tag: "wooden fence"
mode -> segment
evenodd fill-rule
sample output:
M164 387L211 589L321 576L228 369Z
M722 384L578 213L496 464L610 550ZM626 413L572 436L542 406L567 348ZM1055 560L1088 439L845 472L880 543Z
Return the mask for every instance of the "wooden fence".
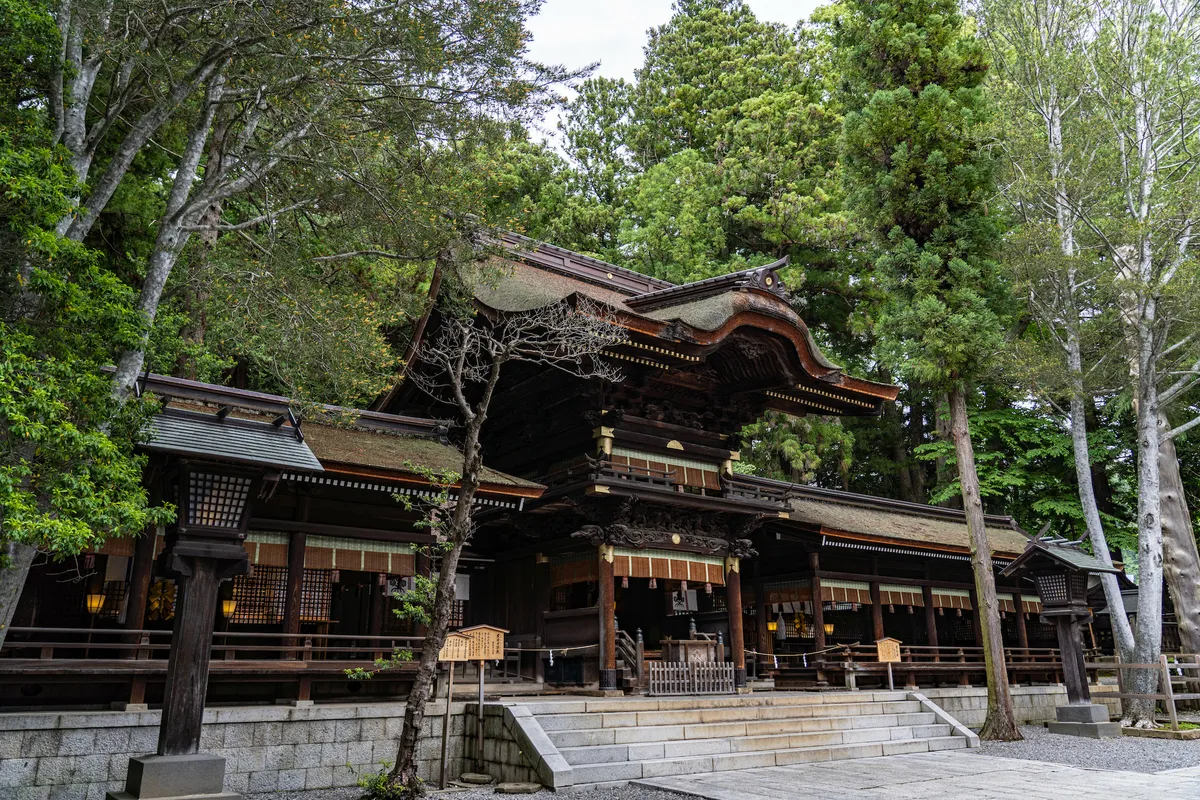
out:
M735 690L734 681L734 667L732 663L710 662L649 662L649 695L660 695L732 694Z
M1200 654L1161 654L1158 663L1123 663L1118 658L1111 662L1085 662L1085 668L1090 669L1116 670L1120 692L1104 696L1123 699L1150 699L1161 703L1168 716L1172 730L1179 731L1177 703L1200 701ZM1124 673L1130 670L1155 670L1158 674L1158 693L1132 693L1126 691ZM1192 691L1175 692L1175 684L1181 684Z

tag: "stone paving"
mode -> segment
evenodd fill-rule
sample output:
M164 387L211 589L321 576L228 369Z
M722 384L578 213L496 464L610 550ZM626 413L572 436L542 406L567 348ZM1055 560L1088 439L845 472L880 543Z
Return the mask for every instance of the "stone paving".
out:
M709 800L957 800L1134 800L1163 800L1167 798L1200 797L1200 766L1151 774L1117 771L1093 770L1043 762L980 756L964 750L693 775L637 781L635 786L667 790Z

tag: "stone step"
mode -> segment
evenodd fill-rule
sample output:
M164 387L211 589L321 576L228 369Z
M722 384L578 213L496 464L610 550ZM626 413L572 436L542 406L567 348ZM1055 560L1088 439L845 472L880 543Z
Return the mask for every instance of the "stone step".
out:
M816 717L676 725L639 724L637 719L626 720L626 726L618 727L547 731L546 735L559 748L671 741L804 733L855 729L888 728L900 725L927 724L933 721L933 714L919 711L919 704L912 703L913 709L901 714L883 714L840 717Z
M650 759L639 761L593 763L573 766L575 787L596 783L609 783L668 776L841 760L965 748L968 742L964 737L947 735L926 738L891 740L886 741L741 752L721 753L683 757Z
M545 731L580 730L598 728L656 725L673 725L806 718L822 718L868 716L917 712L921 709L916 701L892 701L861 703L830 703L818 705L786 706L738 706L710 709L704 708L673 710L631 711L542 714L534 709L534 714Z
M841 745L931 738L949 736L952 730L948 724L932 724L934 714L926 714L928 721L923 724L818 732L773 734L725 738L680 740L648 743L569 747L560 748L560 752L569 765L578 765L639 761L772 750L782 750Z
M649 697L544 701L532 702L527 705L533 714L539 716L604 712L626 712L715 709L736 707L854 705L881 702L905 701L908 693L901 691L864 691L862 692L788 693L765 693L746 695L693 696L683 697Z

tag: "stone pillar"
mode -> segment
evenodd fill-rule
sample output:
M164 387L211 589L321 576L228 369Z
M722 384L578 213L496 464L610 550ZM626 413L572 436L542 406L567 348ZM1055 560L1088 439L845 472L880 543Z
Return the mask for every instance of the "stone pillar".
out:
M301 604L306 545L306 533L294 532L290 535L288 550L288 569L285 595L283 633L293 636L299 635L301 622ZM288 649L283 654L284 659L295 660L297 650ZM290 648L299 646L298 638L287 638L284 643Z
M813 609L814 641L814 649L821 650L827 646L824 627L823 602L823 594L819 574L819 556L817 552L809 553L809 563L813 574L811 582Z
M612 560L612 547L605 545L601 545L598 552L598 570L600 641L600 659L599 682L600 689L604 691L613 691L618 690L616 661L615 600L614 571Z
M936 610L934 604L932 587L929 585L923 585L922 592L927 632L927 645L933 647L938 647L937 618Z
M873 635L875 641L884 638L884 627L880 585L879 581L873 581L869 583L869 588L872 605L872 617Z
M746 687L746 677L740 569L740 559L731 557L726 560L726 583L727 609L729 629L729 643L735 671L735 688L740 689Z

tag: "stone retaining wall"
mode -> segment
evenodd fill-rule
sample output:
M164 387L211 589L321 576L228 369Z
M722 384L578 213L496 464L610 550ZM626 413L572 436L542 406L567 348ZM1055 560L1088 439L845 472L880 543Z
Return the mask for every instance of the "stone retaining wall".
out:
M920 692L968 727L981 728L986 718L987 696L986 687L921 688ZM1067 704L1065 688L1060 685L1047 686L1017 686L1011 688L1016 713L1019 724L1038 724L1055 719L1055 706ZM1106 699L1105 694L1117 692L1117 686L1091 685L1092 702L1106 704L1113 719L1118 719L1121 712L1119 699Z
M394 760L405 708L401 702L366 705L324 705L306 708L278 707L209 708L205 713L202 750L226 757L226 788L239 792L262 792L354 786L362 776L376 772ZM156 749L160 712L114 712L0 713L0 797L16 800L103 800L106 791L123 789L128 757L150 753ZM437 778L445 701L429 704L417 751L422 779ZM468 705L474 731L474 704L455 702L452 706L449 748L449 776L456 777L463 771ZM503 764L520 757L507 748L485 742L485 750L503 757L494 774L503 772Z

